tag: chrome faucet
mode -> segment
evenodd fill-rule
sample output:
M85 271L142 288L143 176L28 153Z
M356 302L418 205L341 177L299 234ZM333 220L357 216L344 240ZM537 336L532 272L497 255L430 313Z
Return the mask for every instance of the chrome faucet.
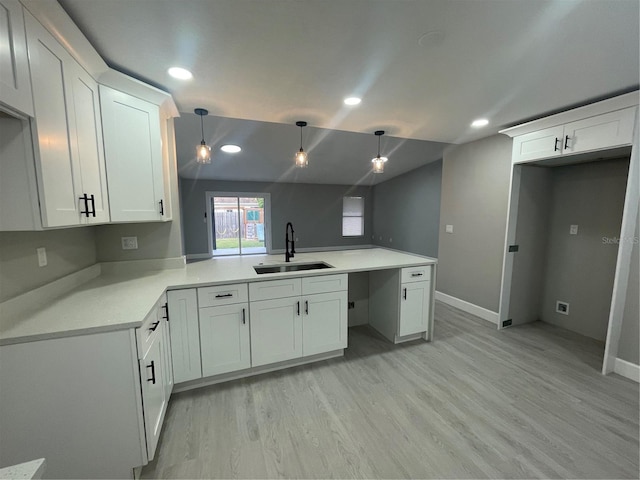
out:
M293 258L295 253L294 230L291 222L288 222L286 226L285 237L285 261L288 262L290 261L290 258ZM289 237L289 229L291 232L291 240ZM291 250L289 250L289 245L291 245Z

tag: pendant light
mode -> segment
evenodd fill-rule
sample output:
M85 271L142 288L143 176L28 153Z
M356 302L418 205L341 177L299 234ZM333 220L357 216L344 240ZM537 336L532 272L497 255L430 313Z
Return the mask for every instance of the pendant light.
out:
M206 145L204 138L203 119L204 116L208 115L208 110L201 108L195 108L194 113L200 116L201 122L201 127L202 139L200 144L196 148L196 162L199 164L211 164L211 147Z
M384 164L388 161L388 157L381 157L380 152L380 140L382 135L386 132L382 130L378 130L373 133L378 137L378 152L376 157L372 159L373 167L373 173L384 173Z
M303 121L297 121L296 124L300 129L300 147L299 151L295 155L295 166L299 168L304 168L308 166L308 157L306 152L304 152L302 145L302 129L307 126L307 122Z

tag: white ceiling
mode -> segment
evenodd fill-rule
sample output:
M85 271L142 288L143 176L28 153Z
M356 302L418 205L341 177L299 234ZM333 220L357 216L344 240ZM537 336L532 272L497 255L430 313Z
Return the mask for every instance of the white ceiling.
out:
M287 124L286 157L289 161L299 139L295 120L306 120L311 127L366 133L367 160L375 148L374 130L383 129L393 137L458 144L495 133L501 128L637 88L639 81L639 0L178 0L59 0L62 5L110 66L170 91L180 111L191 113L195 107L207 108L212 116ZM170 78L166 72L169 66L182 66L191 70L195 77L186 83ZM352 153L326 148L334 169L341 166ZM363 103L355 108L342 105L342 98L354 94L363 97ZM470 129L471 120L486 116L492 123L483 129ZM281 169L261 179L271 181L282 176ZM199 134L197 124L189 144L197 143ZM256 128L254 122L236 124L237 128ZM325 183L317 177L309 181ZM186 125L193 122L184 115ZM431 152L434 145L423 146Z

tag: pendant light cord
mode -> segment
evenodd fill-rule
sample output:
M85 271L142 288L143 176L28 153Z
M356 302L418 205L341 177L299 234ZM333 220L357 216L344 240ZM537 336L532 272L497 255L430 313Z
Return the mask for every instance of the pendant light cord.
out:
M304 127L300 126L300 147L301 151L303 149L302 144L302 132L303 128Z
M201 128L202 138L202 142L204 142L204 138L203 121L203 115L200 115L201 121Z

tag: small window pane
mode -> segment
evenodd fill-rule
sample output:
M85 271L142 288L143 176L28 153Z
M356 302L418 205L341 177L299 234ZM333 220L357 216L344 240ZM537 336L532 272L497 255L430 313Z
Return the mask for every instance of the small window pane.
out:
M342 236L364 236L364 197L343 197L343 217Z

